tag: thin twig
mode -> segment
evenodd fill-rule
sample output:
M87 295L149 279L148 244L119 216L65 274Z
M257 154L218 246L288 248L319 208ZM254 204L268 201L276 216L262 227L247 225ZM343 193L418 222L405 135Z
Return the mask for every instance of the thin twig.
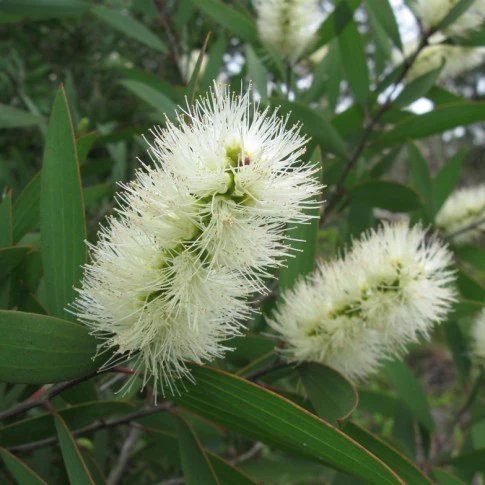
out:
M256 442L249 450L245 452L231 460L231 465L236 465L250 460L259 454L263 448L263 443L259 442Z
M334 209L344 192L344 185L347 178L367 146L368 140L374 129L381 119L383 115L387 112L392 105L393 97L396 90L399 85L403 80L421 51L428 45L429 37L435 32L430 29L422 38L415 52L404 61L400 74L394 83L395 88L390 91L385 100L375 114L369 121L365 127L362 135L356 148L348 161L335 186L335 188L324 208L321 219L321 224L323 224L329 214Z
M49 388L45 387L40 388L32 397L12 408L0 413L0 421L23 413L35 407L41 406L65 390L92 378L101 373L96 370L84 376L68 381L57 384Z
M457 236L474 229L480 227L480 226L485 224L485 217L477 221L455 231L447 235L447 239L452 239Z
M162 404L148 407L135 411L124 416L123 417L109 420L98 420L86 426L71 431L72 436L78 436L94 432L103 429L111 428L130 423L134 420L163 411L167 411L174 405L170 402L166 402ZM9 450L13 452L26 452L54 444L58 441L57 435L39 441L8 447Z
M141 429L135 427L131 427L128 432L128 434L123 444L117 461L115 465L112 469L108 477L107 481L107 485L116 485L120 480L129 462L129 460L132 455L133 449L142 433Z
M473 402L480 388L483 378L485 374L485 370L482 369L476 379L464 403L457 412L457 413L451 423L451 427L452 429L459 423L461 419L465 414L468 410Z

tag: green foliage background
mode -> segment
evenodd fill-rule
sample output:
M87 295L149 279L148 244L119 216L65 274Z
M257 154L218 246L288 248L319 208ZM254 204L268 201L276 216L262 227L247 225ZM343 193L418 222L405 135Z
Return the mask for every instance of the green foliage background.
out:
M364 230L399 212L432 226L437 212L454 189L480 166L479 123L485 120L485 103L468 94L479 72L444 85L436 83L436 70L408 84L397 97L388 97L388 89L402 76L405 66L392 67L392 51L403 45L389 0L338 0L326 3L330 12L307 55L326 45L328 54L317 63L306 60L290 71L276 51L259 42L252 5L246 1L195 0L163 1L3 0L0 4L0 266L0 475L1 483L206 483L431 483L450 484L469 483L485 470L485 423L482 373L469 359L469 325L484 302L484 250L479 245L455 248L460 299L448 321L437 329L431 343L413 347L407 362L389 362L378 376L357 388L332 369L316 364L281 366L263 318L277 305L281 291L312 270L316 256L330 258ZM139 157L148 162L142 133L174 114L175 106L206 92L221 73L237 92L252 80L264 106L278 106L311 137L307 156L321 161L326 200L321 222L296 229L307 243L296 243L302 251L281 272L273 296L258 302L262 313L250 323L248 336L230 341L235 350L211 367L193 368L196 381L177 396L154 404L149 388L140 393L141 380L137 377L127 394L116 393L130 369L96 375L99 363L91 360L97 344L64 308L72 301L86 258L84 239L95 241L98 223L113 210L116 182L131 179ZM209 60L202 70L202 57L189 80L181 74L180 64L194 49L205 50ZM434 104L425 115L412 112L408 107L423 96ZM442 133L464 126L464 135L444 144ZM483 31L466 42L483 46ZM310 87L300 88L306 78Z

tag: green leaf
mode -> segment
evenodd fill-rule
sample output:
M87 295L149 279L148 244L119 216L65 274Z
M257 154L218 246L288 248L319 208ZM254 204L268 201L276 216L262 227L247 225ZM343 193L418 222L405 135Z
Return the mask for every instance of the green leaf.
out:
M303 125L303 131L312 138L312 140L319 144L324 152L331 152L343 158L347 158L347 153L345 144L338 132L320 113L300 103L283 100L272 99L272 104L280 109L280 113L289 115L289 124L300 123Z
M462 454L453 458L447 462L454 467L467 471L485 473L485 448L476 450Z
M22 17L26 17L30 19L40 19L70 15L78 15L84 13L89 8L89 4L80 0L3 0L0 4L0 11L12 14L18 14Z
M10 279L6 274L13 269L19 261L15 262L16 258L14 255L12 259L12 249L6 252L2 252L2 248L7 248L13 244L12 201L12 193L9 189L0 204L0 309L8 308L10 300ZM11 269L7 269L9 265ZM3 272L5 276L1 276Z
M485 272L485 248L473 246L460 246L455 248L454 247L454 252L457 257L466 262L476 269Z
M209 88L222 70L224 65L224 54L226 53L228 41L225 35L219 35L216 41L212 43L212 45L208 53L209 58L200 79L200 86L201 90L205 90Z
M81 136L76 140L77 149L79 164L83 165L86 161L88 154L92 147L95 142L98 135L96 131L92 131Z
M407 366L403 362L395 361L387 364L383 369L383 373L387 380L397 392L401 400L409 409L417 420L429 431L434 430L434 424L427 398L419 382Z
M85 206L88 207L96 203L101 199L107 197L111 197L115 191L114 186L110 183L105 183L101 184L98 184L87 187L85 187L83 191Z
M153 33L141 23L127 14L122 14L120 11L99 5L91 8L91 11L95 17L109 25L115 29L128 36L135 39L149 47L150 47L162 53L166 51L166 47L160 38Z
M450 158L440 170L435 177L433 181L433 204L435 211L438 211L452 192L458 181L461 173L466 151L460 151Z
M319 221L319 208L305 210L305 213L313 217L308 223L292 225L287 231L288 238L291 238L290 244L294 251L292 255L287 258L285 266L279 271L279 287L281 290L291 288L299 277L304 276L310 273L314 270L317 251L317 244ZM315 179L321 181L322 172L321 165L321 152L317 149L314 154L318 159L313 161L319 166L319 170L314 174ZM322 199L320 194L315 200L316 202Z
M358 396L355 388L343 375L331 368L326 366L314 363L305 363L298 367L298 371L307 392L310 401L320 417L333 424L336 424L348 418L353 412L357 406L358 402Z
M94 401L73 405L57 410L58 414L63 418L70 429L78 429L88 425L97 420L106 418L115 415L122 415L127 414L136 410L136 406L128 401ZM52 414L45 413L40 415L17 421L0 428L0 441L6 446L15 446L52 437L56 435L56 430ZM61 397L65 394L61 392Z
M453 475L449 472L445 470L438 468L434 468L432 473L436 480L439 485L466 485L466 483L457 477Z
M67 99L61 86L56 96L48 128L41 175L40 218L42 257L48 309L54 316L73 318L64 308L74 300L76 294L74 287L79 284L83 272L82 267L85 261L86 249L84 242L86 235L84 209L77 153Z
M368 450L381 459L398 474L403 481L408 485L431 484L431 480L423 474L421 470L404 455L376 436L352 422L349 422L344 425L344 431L355 440L364 446Z
M469 376L471 365L468 349L468 344L458 323L454 321L448 321L443 324L443 328L449 348L452 354L454 363L462 378L467 379Z
M32 248L29 246L15 246L11 247L0 248L0 281L7 277L10 272L22 261L24 257Z
M393 181L375 180L370 180L355 185L349 192L349 196L352 201L373 207L378 207L395 212L405 212L414 210L422 207L422 202L419 196L415 191L408 187Z
M319 28L316 34L317 41L313 47L313 50L323 46L343 31L344 28L352 21L354 12L362 2L362 0L340 0L336 6L334 11L326 18Z
M204 452L209 460L212 467L220 483L234 485L251 485L255 483L239 469L229 463L222 458L208 450L205 448ZM171 449L177 450L179 443L177 439L177 435L165 430L155 429L149 424L150 431L154 434L160 435L164 439L164 443ZM146 420L139 420L142 425L147 425Z
M138 97L156 109L158 112L163 113L170 118L174 117L176 106L165 94L151 86L141 82L133 80L122 80L120 83Z
M43 118L10 106L6 105L0 104L0 129L14 128L18 128L30 126L37 125L45 121Z
M94 485L94 482L84 461L78 447L65 422L59 415L55 414L54 417L60 446L66 470L71 484L82 485L87 484Z
M358 409L372 413L377 413L387 417L392 417L394 414L399 402L396 398L388 393L359 389L359 405Z
M249 80L253 81L258 92L264 99L267 95L268 74L265 66L261 60L260 60L255 51L248 43L246 46L246 59L247 63L248 75Z
M12 211L12 193L9 189L5 195L2 200L0 204L0 248L11 246L13 243L13 234Z
M192 3L205 14L211 18L214 21L233 34L250 43L256 43L258 39L257 29L255 23L247 16L239 12L232 7L218 0L192 0Z
M213 468L198 438L188 423L179 416L176 421L179 447L184 478L187 485L205 484L209 485L219 484L219 481L215 475Z
M477 302L485 301L485 288L477 281L473 278L467 274L461 269L458 269L457 275L456 284L462 296L466 299L473 300Z
M476 0L460 0L455 4L454 4L447 14L444 17L435 28L437 30L442 30L446 28L455 22Z
M276 394L245 380L216 369L198 367L192 371L197 385L192 386L174 400L191 411L232 430L290 452L300 454L318 462L349 473L376 484L385 483L401 483L390 469L359 445L355 443L338 430L324 421Z
M369 96L369 92L370 84L368 67L363 38L359 32L355 21L351 21L340 34L338 37L338 43L340 51L340 58L342 59L344 72L354 94L357 102L364 103Z
M401 92L393 102L393 107L406 107L418 99L426 95L437 80L442 68L441 67L429 71L406 84Z
M410 184L420 195L426 207L428 217L432 217L433 213L433 195L432 191L433 185L427 160L423 157L421 153L415 145L411 143L408 146L408 152L410 164Z
M32 470L29 466L5 449L0 447L0 456L2 459L5 466L16 481L22 485L37 485L48 484L39 475Z
M393 10L388 0L366 0L367 7L371 9L378 21L397 48L402 50L402 44L398 26Z
M13 242L17 243L25 234L33 229L37 226L39 219L39 205L41 185L40 172L35 175L25 187L16 200L13 207Z
M485 120L485 102L472 102L466 101L447 104L436 107L433 111L420 115L411 115L400 122L390 131L381 136L376 142L379 147L405 141L408 139L418 139L428 137L432 135L440 133L458 126L462 126Z
M0 341L0 381L16 383L45 384L79 377L94 371L99 366L91 360L96 351L96 341L88 333L86 328L78 324L52 317L15 311L1 311L0 312L0 333L3 337Z

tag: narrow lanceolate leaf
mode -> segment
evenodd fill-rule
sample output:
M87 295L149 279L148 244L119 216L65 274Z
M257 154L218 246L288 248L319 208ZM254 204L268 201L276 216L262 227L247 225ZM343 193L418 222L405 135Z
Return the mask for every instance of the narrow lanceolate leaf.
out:
M416 191L408 187L393 181L375 180L372 180L356 184L350 191L349 196L351 200L364 205L372 207L377 207L396 212L405 212L417 209L422 206L422 201Z
M65 309L75 298L75 286L79 284L82 274L82 266L85 261L86 251L84 241L86 236L84 210L78 161L72 124L65 92L61 86L57 93L48 127L41 178L40 217L42 256L48 309L54 316L73 318Z
M153 107L159 112L164 114L171 119L175 113L176 105L162 92L149 85L139 81L127 79L120 81L120 83L138 97Z
M0 448L0 456L6 468L18 484L25 485L46 485L47 483L26 464L4 448Z
M219 0L192 0L193 4L214 21L235 35L248 42L253 43L257 42L258 36L255 22L253 21L247 16L239 12L232 7Z
M367 6L372 9L372 11L378 20L380 24L386 33L391 39L394 45L398 48L402 50L403 46L401 40L398 25L391 5L389 0L367 0Z
M355 387L342 375L333 369L324 365L313 363L305 363L299 367L298 372L304 385L309 398L318 415L330 423L334 424L349 417L356 407L358 403L358 396Z
M405 86L393 103L394 106L399 107L403 107L407 106L418 99L426 95L436 81L441 71L441 67L436 69L429 71L415 79Z
M302 127L304 133L311 137L313 141L317 142L325 152L329 151L343 158L347 158L347 153L344 141L334 127L318 112L300 103L287 101L277 100L273 102L274 106L279 108L281 114L289 114L289 124L301 123Z
M429 405L425 394L418 380L404 363L398 361L394 361L387 364L383 369L383 373L386 377L389 383L394 387L403 403L408 407L417 421L430 431L434 430L434 424Z
M0 282L21 262L24 257L32 248L29 246L14 246L10 247L5 247L0 249Z
M18 262L12 261L10 256L12 251L3 252L3 248L7 248L13 244L13 232L12 209L12 192L8 191L4 197L0 204L0 309L8 308L10 297L10 278L5 276ZM2 272L5 273L3 277L1 276ZM10 268L5 269L6 266L10 266Z
M192 385L175 400L189 410L214 422L254 439L259 440L283 450L302 455L306 457L376 484L393 483L403 483L396 474L377 458L334 427L284 398L252 383L222 371L205 367L192 370L197 385Z
M344 431L350 436L381 459L395 471L406 484L411 485L432 484L431 480L423 474L421 470L404 455L376 436L355 424L351 422L344 425Z
M472 472L478 472L485 473L485 448L475 450L455 457L450 460L449 463L456 468Z
M98 420L108 418L114 415L121 416L127 414L136 410L137 408L133 403L121 400L115 401L97 401L85 402L81 404L69 405L64 408L57 409L58 414L62 417L70 429L78 429L88 425ZM0 428L0 442L5 446L11 447L37 441L55 436L56 432L55 424L51 413L45 413L36 416L16 421ZM65 397L65 392L60 395Z
M364 42L361 35L358 30L357 25L355 21L351 21L345 28L338 37L338 43L344 71L347 79L355 96L356 102L363 103L368 99L370 86L369 75L365 50Z
M464 150L459 152L449 159L436 175L433 181L433 204L435 211L438 211L442 206L455 187L459 179L466 153Z
M39 211L40 189L40 172L33 177L20 194L15 201L13 208L13 242L16 243L27 233L36 227L39 221Z
M213 468L198 438L188 423L179 416L177 419L177 430L180 455L185 482L188 485L206 484L209 485L218 485L219 481L216 476Z
M338 2L335 9L324 21L319 28L316 35L317 40L314 46L314 50L324 45L334 38L337 35L352 21L354 12L362 2L362 0L345 0Z
M481 121L485 121L485 102L472 102L464 101L439 106L432 111L421 115L411 115L399 123L391 130L378 139L376 144L380 147L397 143L402 142L408 139L418 139L427 137L454 128L458 126L462 126Z
M287 230L288 238L291 238L291 246L294 250L293 254L287 258L285 266L280 270L279 277L279 288L282 290L291 288L297 280L297 279L310 273L314 270L317 251L317 242L320 211L318 205L315 208L304 211L313 217L308 223L300 224L296 224ZM321 181L322 176L321 163L321 159L322 155L320 150L316 150L312 158L313 163L318 164L320 168L314 175L317 180ZM316 205L321 201L321 195L315 198Z
M83 459L78 447L65 422L59 415L55 414L54 416L57 433L64 463L69 480L71 484L82 485L94 485L94 481Z
M468 9L476 0L459 0L454 6L452 3L453 7L449 11L439 23L436 28L436 30L442 30L455 22L459 17L465 13Z
M0 316L0 381L15 383L43 384L57 382L82 376L94 371L97 365L91 360L96 351L96 342L88 333L86 328L78 324L52 317L16 311L7 311L1 310Z
M439 485L466 485L466 483L446 470L438 468L434 468L432 473L434 477Z
M101 6L96 6L91 9L91 11L96 17L109 25L113 28L128 36L133 38L146 45L161 52L166 52L166 47L162 40L140 22L127 14L123 14L117 10Z
M19 128L41 124L44 120L44 119L40 117L16 108L6 105L0 104L0 128L4 129L9 128Z

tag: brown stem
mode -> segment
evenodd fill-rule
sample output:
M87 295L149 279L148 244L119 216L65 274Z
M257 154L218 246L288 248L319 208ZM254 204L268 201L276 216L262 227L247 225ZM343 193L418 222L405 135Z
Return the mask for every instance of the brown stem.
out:
M398 86L403 80L409 71L419 54L428 44L429 37L435 32L431 30L423 36L415 52L404 61L400 74L394 83L395 87L387 96L384 102L367 124L359 141L356 148L347 163L337 182L334 190L328 200L321 217L321 224L323 224L328 216L338 203L340 198L344 192L344 185L347 177L354 167L367 146L368 140L374 129L383 116L388 110L392 106L393 96Z
M112 428L121 425L127 424L137 419L163 411L167 411L174 405L170 402L165 402L165 403L141 409L128 414L120 418L108 420L98 420L86 426L71 431L72 436L78 436L104 429ZM16 446L8 447L9 451L14 452L26 452L54 444L58 441L57 435L41 440Z
M84 376L68 381L57 384L49 388L42 388L37 391L27 400L10 409L0 413L0 421L19 415L35 407L45 405L45 403L65 390L92 378L99 374L98 370Z

